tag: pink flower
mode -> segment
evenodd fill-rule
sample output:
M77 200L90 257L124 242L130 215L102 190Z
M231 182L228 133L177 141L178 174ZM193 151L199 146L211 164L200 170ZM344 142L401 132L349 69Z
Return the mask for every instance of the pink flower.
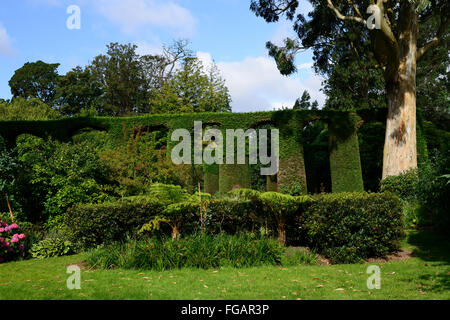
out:
M14 234L11 240L12 243L16 243L19 242L18 234Z
M20 234L18 235L19 239L23 239L26 238L25 234Z
M9 226L10 230L14 229L18 229L18 225L15 223Z
M6 231L5 228L0 228L0 232L5 232Z

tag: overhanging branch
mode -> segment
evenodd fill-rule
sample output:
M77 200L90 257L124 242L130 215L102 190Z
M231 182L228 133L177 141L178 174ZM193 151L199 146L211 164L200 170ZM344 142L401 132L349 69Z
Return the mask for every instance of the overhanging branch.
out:
M328 7L332 10L333 10L337 18L344 21L352 21L366 25L366 20L360 17L352 16L346 16L342 14L341 13L334 5L331 0L327 0L328 4Z
M447 18L447 19L440 24L438 31L434 37L428 42L419 49L418 48L417 55L417 60L421 58L429 49L438 45L442 37L445 33L450 24L450 19Z

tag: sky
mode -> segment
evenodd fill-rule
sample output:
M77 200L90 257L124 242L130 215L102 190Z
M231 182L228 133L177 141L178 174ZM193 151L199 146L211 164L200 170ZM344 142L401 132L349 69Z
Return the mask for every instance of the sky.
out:
M291 24L281 20L277 23L269 24L249 10L250 0L59 0L0 0L0 98L9 99L11 95L8 83L14 72L25 63L41 60L47 63L60 63L59 74L64 74L79 65L84 67L97 55L106 52L106 45L112 42L137 44L139 54L160 53L163 44L170 44L175 39L189 39L190 47L205 64L216 62L231 94L233 112L242 112L272 110L284 107L292 107L296 99L302 95L303 90L308 90L313 100L317 100L321 106L326 98L320 90L323 79L314 73L312 56L312 52L302 52L296 57L297 73L289 77L281 76L272 58L268 56L265 44L268 40L278 44L287 36L293 37ZM68 28L67 21L74 22L71 18L74 12L69 10L74 5L80 9L80 29ZM306 13L311 9L307 0L300 0L299 12Z

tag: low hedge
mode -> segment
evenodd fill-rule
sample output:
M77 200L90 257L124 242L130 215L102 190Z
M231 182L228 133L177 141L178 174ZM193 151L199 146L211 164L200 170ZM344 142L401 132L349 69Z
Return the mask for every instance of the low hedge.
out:
M399 242L403 235L402 228L402 202L396 195L389 193L372 194L368 193L343 193L317 196L305 212L304 225L309 245L323 254L334 263L353 263L372 257L380 257L398 250Z
M384 179L380 183L380 192L391 192L395 194L401 198L401 199L409 202L414 200L416 197L416 192L417 186L419 179L417 170L410 170L398 176L390 176Z
M70 209L66 217L66 223L70 231L70 240L85 248L126 240L127 235L134 238L142 227L154 218L170 222L173 238L181 238L199 233L202 227L207 234L235 234L248 232L269 237L280 235L280 223L284 228L284 240L290 245L309 246L327 257L334 263L344 263L357 262L363 259L382 256L398 250L398 242L402 236L402 201L393 193L346 193L321 195L310 197L302 197L282 196L290 199L276 198L272 206L268 203L277 194L271 193L261 194L237 193L233 197L217 199L206 198L202 207L207 209L202 212L203 222L200 221L200 202L194 199L170 205L149 197L140 197L122 200L115 203L109 203L77 206ZM171 231L167 224L163 229L158 229L157 233L170 235ZM282 205L278 204L283 199Z
M85 248L95 246L100 244L123 240L129 235L135 235L141 227L153 217L160 215L163 211L165 206L162 202L145 197L140 197L133 199L126 199L111 203L93 204L84 204L75 206L68 210L65 220L65 223L69 230L69 239L73 242Z

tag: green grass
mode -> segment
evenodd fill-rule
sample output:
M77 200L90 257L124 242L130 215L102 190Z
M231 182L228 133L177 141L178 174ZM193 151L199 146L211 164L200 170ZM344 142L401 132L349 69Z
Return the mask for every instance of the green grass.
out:
M33 260L9 263L0 265L0 300L9 299L192 299L251 299L353 299L450 299L450 243L427 232L414 232L409 233L407 241L403 242L403 247L415 252L417 256L407 260L376 264L381 267L381 290L368 290L366 285L368 264L336 265L332 266L320 265L304 265L284 267L260 267L240 269L228 268L214 270L186 269L161 272L128 270L81 270L81 290L68 290L66 286L66 266L83 261L86 255L79 255L41 260Z

